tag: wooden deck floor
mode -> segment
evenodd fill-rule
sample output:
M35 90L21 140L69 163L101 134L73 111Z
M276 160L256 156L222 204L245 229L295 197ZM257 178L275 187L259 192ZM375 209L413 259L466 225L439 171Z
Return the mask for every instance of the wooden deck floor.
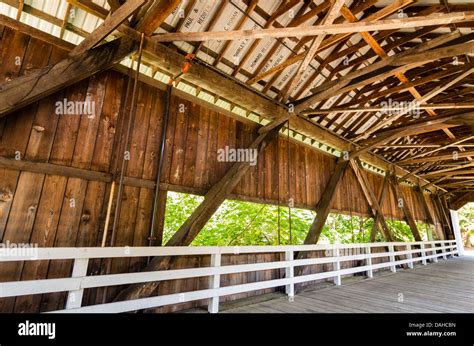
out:
M265 301L226 309L221 312L228 313L474 313L474 257L456 257L445 261L440 259L438 263L432 263L425 266L418 265L413 269L401 270L396 273L389 273L385 272L371 279L363 279L356 282L343 282L342 286L333 286L317 289L307 290L296 295L293 303L289 302L287 297L282 294L274 294Z

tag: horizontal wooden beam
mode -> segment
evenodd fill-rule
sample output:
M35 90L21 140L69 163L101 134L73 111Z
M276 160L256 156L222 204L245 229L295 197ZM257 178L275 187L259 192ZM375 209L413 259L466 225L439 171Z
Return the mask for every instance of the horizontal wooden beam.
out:
M437 148L441 147L441 145L435 144L387 144L385 145L380 145L379 148Z
M459 170L462 170L466 168L474 167L474 162L470 162L470 163L458 165L459 166L452 167L434 171L424 174L421 175L424 177L442 174ZM474 172L474 169L471 171Z
M399 161L398 164L402 164L406 162L407 161L430 155L437 152L445 149L449 147L455 146L459 144L463 143L469 140L474 139L474 136L470 135L461 138L457 138L453 140L448 143L438 147L438 148L425 152L416 155L410 158Z
M457 117L455 116L444 116L440 117L432 117L425 119L395 128L394 128L378 133L376 137L362 142L363 147L350 155L356 157L361 154L373 149L393 139L435 131L448 127L456 126L452 124L447 125L446 122Z
M401 107L392 107L388 108L386 107L368 106L366 107L337 107L325 109L321 109L309 110L301 112L300 114L304 115L308 115L315 114L313 115L336 113L347 113L370 112L384 112L399 111L404 109ZM460 102L458 103L450 103L432 104L418 105L417 108L422 110L429 109L474 109L474 102Z
M410 159L404 160L404 164L414 164L427 162L446 161L455 161L459 159L457 158L463 158L471 156L474 156L474 150L469 151L465 151L453 150L453 152L448 154L444 154L431 156L415 159Z
M444 172L439 173L435 172L431 172L434 173L430 175L430 179L433 177L438 176L442 176L443 180L447 179L454 175L460 176L461 175L469 174L473 174L473 170L468 168L468 169L461 170L457 170L453 172L451 172L447 174ZM436 180L435 184L437 184L440 182Z
M221 41L251 39L280 38L310 36L327 35L372 31L377 31L412 28L436 25L443 25L452 24L474 20L474 13L470 12L459 12L447 14L435 14L428 16L424 16L399 19L390 19L378 21L362 21L355 23L349 23L301 27L260 29L214 32L205 32L169 33L156 35L153 39L157 42L168 42L185 41L187 42L217 40Z
M462 181L445 183L441 184L441 185L446 188L462 186L465 187L474 185L474 179L470 179Z
M71 178L76 178L91 181L110 183L115 180L118 184L118 177L114 177L111 173L105 172L82 169L73 167L43 162L36 162L24 160L16 160L4 157L0 157L0 168L4 169L34 173L61 176ZM208 189L198 188L172 184L160 183L160 191L174 191L174 192L191 194L203 196L208 192ZM149 189L154 191L156 184L154 180L125 176L123 182L125 186ZM274 205L278 204L278 199L265 199L233 193L229 195L229 199ZM294 207L309 210L309 206L297 203Z

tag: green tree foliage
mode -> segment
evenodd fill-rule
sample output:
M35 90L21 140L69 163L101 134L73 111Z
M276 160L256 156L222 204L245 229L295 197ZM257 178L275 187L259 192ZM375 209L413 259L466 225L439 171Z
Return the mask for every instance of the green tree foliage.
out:
M316 214L312 211L295 208L291 208L291 233L290 228L289 208L282 206L278 207L273 205L226 200L191 244L195 246L224 246L302 244ZM319 243L350 243L369 242L373 222L372 218L331 213L322 232ZM168 195L164 233L164 244L173 235L202 201L204 197L170 192ZM386 220L396 239L403 241L413 241L413 236L406 222L395 220ZM425 234L428 227L419 223L420 231ZM377 236L377 241L383 240L379 232Z
M460 228L462 233L463 240L466 247L474 247L474 203L468 203L462 208L458 211Z

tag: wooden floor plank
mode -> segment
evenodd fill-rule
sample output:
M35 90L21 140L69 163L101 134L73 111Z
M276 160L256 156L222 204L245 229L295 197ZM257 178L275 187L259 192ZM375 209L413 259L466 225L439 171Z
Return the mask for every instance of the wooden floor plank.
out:
M340 286L332 286L324 288L306 290L296 295L293 302L289 302L286 295L277 296L273 299L253 304L240 306L235 309L227 309L225 313L247 313L251 312L282 313L442 313L474 313L474 257L457 257L446 260L441 260L437 263L431 263L425 266L419 264L413 269L400 270L395 273L379 272L376 278L345 282Z

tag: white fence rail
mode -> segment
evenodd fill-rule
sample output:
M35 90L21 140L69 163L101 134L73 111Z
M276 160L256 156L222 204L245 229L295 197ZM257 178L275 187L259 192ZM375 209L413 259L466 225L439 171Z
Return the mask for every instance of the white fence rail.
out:
M335 245L267 246L224 247L126 247L104 248L39 248L32 252L22 254L21 251L0 255L0 262L13 261L57 260L74 260L72 276L68 278L7 282L0 283L0 297L7 297L58 292L69 292L65 310L53 312L90 313L114 313L132 311L199 300L208 299L208 309L212 314L219 311L219 298L223 296L283 286L292 301L295 284L322 279L333 279L336 285L341 285L341 276L364 272L371 279L374 270L388 268L395 273L397 265L406 264L409 268L413 268L413 263L420 262L425 266L428 261L437 262L440 257L445 259L458 253L455 239L443 241L407 242L349 244ZM209 277L209 289L200 290L82 307L83 289L129 284L190 278ZM205 267L147 272L87 276L88 259L99 258L115 258L169 256L188 256L191 255L211 255L210 267ZM224 287L220 287L220 276L226 274L254 272L273 269L284 269L286 277ZM221 265L221 255L235 254L283 253L285 259L281 261L232 265ZM317 264L333 264L331 271L295 276L295 267L303 267ZM305 258L296 254L325 250L325 257L315 258ZM357 260L364 261L364 265L341 269L341 262ZM343 249L358 249L363 253L345 256L340 254ZM372 264L375 258L388 258L387 262ZM383 248L383 252L372 251L376 248Z

